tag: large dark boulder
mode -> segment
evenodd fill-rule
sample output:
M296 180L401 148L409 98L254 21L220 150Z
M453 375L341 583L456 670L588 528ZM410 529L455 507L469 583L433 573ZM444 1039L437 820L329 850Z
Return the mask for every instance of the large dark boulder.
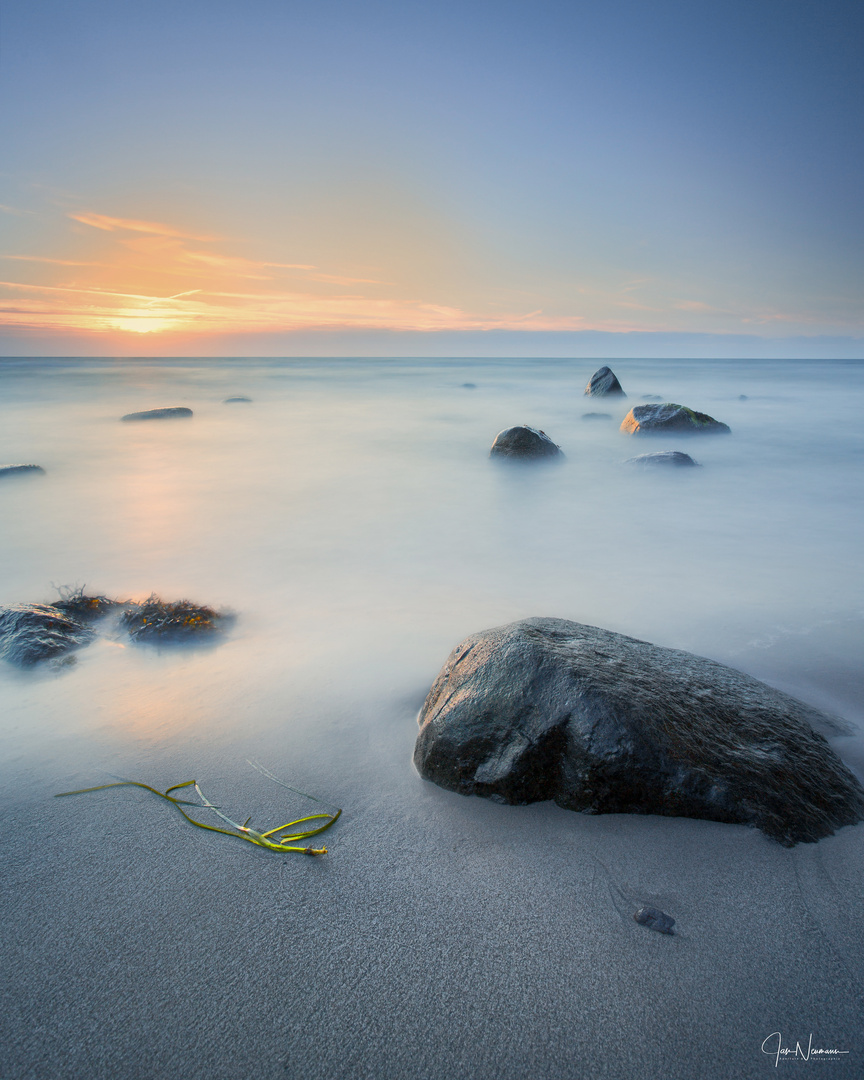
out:
M490 457L497 458L531 460L563 456L559 446L548 437L545 432L524 425L503 430L496 436L490 451Z
M185 418L194 416L192 410L186 407L164 407L127 414L122 417L122 421L139 421L155 419Z
M86 622L65 613L53 605L26 604L0 608L0 655L6 661L24 667L29 667L41 661L55 658L90 643L94 636L94 631Z
M679 451L661 451L663 452L647 453L626 460L626 464L654 467L656 466L677 468L682 467L696 467L700 465L689 455Z
M620 430L628 434L638 435L649 434L670 434L730 433L731 429L724 423L718 421L708 415L677 404L667 402L659 404L647 404L636 406L628 413L621 425Z
M11 476L29 474L43 474L45 470L41 466L34 464L9 464L7 465L0 465L0 479Z
M817 840L864 818L864 790L813 726L831 730L834 719L728 666L681 651L665 648L601 629L559 619L533 618L471 635L454 648L428 695L420 714L414 762L423 776L453 791L490 797L513 804L552 799L564 808L590 813L638 813L693 817L756 826L784 845Z
M626 397L620 382L608 366L603 366L593 374L584 391L584 395L595 396L615 396Z

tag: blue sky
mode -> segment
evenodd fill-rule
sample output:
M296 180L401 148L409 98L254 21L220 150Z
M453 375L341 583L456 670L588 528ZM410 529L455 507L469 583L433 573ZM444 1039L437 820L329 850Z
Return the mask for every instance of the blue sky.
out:
M434 354L448 334L518 354L520 341L619 335L622 349L648 334L696 335L710 352L735 354L743 340L813 337L815 349L860 350L864 338L862 173L864 4L772 0L710 4L667 2L398 4L264 0L134 4L6 0L0 16L0 227L0 294L7 352L153 353L315 352L315 334L350 353L395 334L403 350Z

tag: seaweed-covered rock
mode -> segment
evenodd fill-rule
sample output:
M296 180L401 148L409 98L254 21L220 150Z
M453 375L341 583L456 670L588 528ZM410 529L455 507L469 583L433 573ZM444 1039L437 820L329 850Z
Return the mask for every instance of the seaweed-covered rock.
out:
M0 656L9 662L24 667L29 667L41 661L55 658L90 643L94 636L94 631L84 621L74 618L52 605L25 604L0 608Z
M34 464L8 464L6 465L0 465L0 479L11 476L29 474L44 474L45 470L41 466Z
M164 407L127 414L122 417L122 421L141 421L155 419L178 418L184 418L194 416L192 410L186 407Z
M88 595L84 593L83 588L64 588L60 590L61 598L53 603L53 607L59 610L65 615L86 623L90 623L102 618L114 610L122 606L122 602L100 595Z
M688 454L678 451L662 451L664 452L646 453L629 459L624 463L642 466L687 467L695 467L699 465Z
M551 440L545 432L524 425L503 430L496 436L490 451L490 457L530 460L563 457L560 447Z
M684 406L668 402L660 404L647 404L636 406L628 413L621 425L620 430L625 433L634 435L651 434L676 434L730 433L731 429L724 423L718 421L706 414L692 410Z
M164 601L152 594L148 599L142 602L128 605L121 615L120 624L134 640L144 642L173 642L209 638L223 629L228 616L209 607L182 600L172 603Z
M430 691L420 714L414 762L423 776L453 791L496 798L514 804L551 799L566 808L589 813L640 813L690 817L753 825L784 845L817 840L864 818L864 790L813 726L832 727L832 718L732 668L682 651L664 648L602 629L559 619L533 618L470 635L453 650Z
M613 396L626 397L620 382L608 366L603 366L593 374L584 391L584 395L595 396Z

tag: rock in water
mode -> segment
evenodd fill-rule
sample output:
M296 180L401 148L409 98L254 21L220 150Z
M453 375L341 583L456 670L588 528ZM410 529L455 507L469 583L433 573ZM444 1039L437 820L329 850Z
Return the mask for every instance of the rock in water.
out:
M665 452L647 453L628 459L625 463L643 466L693 467L698 466L699 463L695 462L688 454L678 451L663 451Z
M634 919L640 924L664 934L675 934L673 929L675 920L660 910L650 906L644 906L637 911L634 915Z
M100 595L86 595L81 587L74 589L61 589L61 599L54 602L52 606L68 617L72 618L85 623L89 623L99 620L114 610L122 606L122 602Z
M252 399L248 397L244 396L235 396L224 399L223 403L227 404L238 403L251 403Z
M27 668L40 661L56 657L87 644L93 639L94 632L85 622L70 616L52 605L27 604L0 608L0 656L9 662Z
M617 378L608 366L603 366L593 374L584 391L584 395L595 396L626 396Z
M154 419L193 417L193 413L191 409L184 407L165 407L127 414L122 417L122 421L138 421Z
M146 601L129 605L121 617L121 625L134 640L144 642L175 642L208 638L221 630L228 617L206 606L195 604L187 600L175 602L165 602L152 594Z
M587 420L612 419L611 414L599 412L590 412L582 414L582 420Z
M0 478L4 478L9 476L33 473L44 474L44 470L41 466L34 464L10 464L6 465L0 465Z
M707 415L677 404L667 402L660 404L648 404L636 406L628 413L621 425L620 430L628 434L662 434L731 433L729 426Z
M552 441L543 431L526 426L517 426L500 432L496 437L490 451L490 457L496 457L529 460L563 456L559 446Z
M810 724L832 726L832 718L742 673L714 661L578 623L536 617L469 636L454 649L432 687L420 713L414 761L422 776L456 792L499 798L513 804L552 799L564 808L590 813L638 813L693 817L756 826L784 845L817 840L864 818L864 789Z

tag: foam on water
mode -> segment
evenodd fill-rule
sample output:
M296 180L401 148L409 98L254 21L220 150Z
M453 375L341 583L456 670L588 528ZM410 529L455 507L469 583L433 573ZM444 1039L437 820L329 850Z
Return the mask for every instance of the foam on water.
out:
M863 614L861 574L864 364L853 362L612 361L628 400L583 398L582 389L600 361L48 361L0 361L0 462L36 461L47 474L5 479L0 492L0 603L51 600L55 585L80 585L111 596L185 598L235 610L238 620L219 647L168 652L106 638L79 653L75 666L22 672L3 665L0 684L6 705L0 737L7 759L54 778L86 761L108 768L149 761L172 778L171 758L219 754L238 743L260 757L338 760L373 774L381 739L397 728L413 741L414 712L450 648L467 632L537 614L573 619L714 657L755 674L857 724L859 733L834 745L861 772ZM731 425L732 436L635 440L617 431L625 412L647 395L691 406ZM507 469L490 464L487 453L497 431L521 422L545 430L567 454L561 466ZM624 459L655 448L686 450L703 468L651 471L625 466ZM121 415L162 406L188 406L194 418L122 424ZM582 413L603 410L614 419L584 422ZM249 404L223 404L237 394L253 399Z

